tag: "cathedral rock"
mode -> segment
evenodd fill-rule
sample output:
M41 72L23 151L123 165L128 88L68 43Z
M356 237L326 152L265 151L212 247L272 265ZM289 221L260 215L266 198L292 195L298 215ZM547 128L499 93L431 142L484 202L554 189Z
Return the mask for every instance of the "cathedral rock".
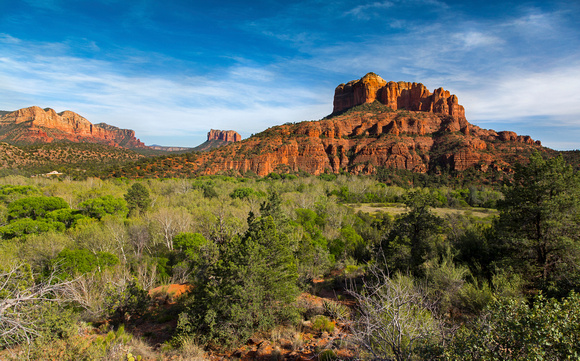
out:
M451 116L455 118L465 118L465 112L464 107L458 104L458 98L442 88L435 89L432 94L423 84L419 83L386 81L374 73L369 73L360 79L351 81L345 84L341 84L335 89L333 113L337 113L362 104L374 102L376 100L389 107L393 110L403 109L413 111L420 111L437 113Z

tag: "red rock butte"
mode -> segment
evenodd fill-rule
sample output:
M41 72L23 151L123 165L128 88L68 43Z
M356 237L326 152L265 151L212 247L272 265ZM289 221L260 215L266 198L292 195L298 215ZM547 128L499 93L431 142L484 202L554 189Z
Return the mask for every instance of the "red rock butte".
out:
M362 104L378 101L394 110L404 109L412 111L421 111L437 113L451 116L457 118L465 118L465 112L464 107L458 104L458 98L442 88L435 89L432 94L423 84L419 83L386 81L376 74L371 72L360 79L351 81L345 84L341 84L335 89L333 113L337 113Z
M483 129L466 121L464 108L458 102L458 98L442 88L437 89L432 93L420 83L388 82L372 72L358 80L339 85L335 90L333 114L319 121L311 121L275 126L242 141L233 143L199 156L191 166L200 174L213 174L224 172L254 173L261 176L274 172L306 172L312 174L349 172L355 174L376 174L380 168L406 170L419 173L431 172L437 174L447 169L451 171L462 171L472 168L484 172L507 172L515 162L524 162L533 150L545 151L539 141L507 131L496 132L490 129Z
M211 129L207 136L207 141L217 140L221 140L227 142L237 142L242 140L241 135L235 131L231 130L217 130Z

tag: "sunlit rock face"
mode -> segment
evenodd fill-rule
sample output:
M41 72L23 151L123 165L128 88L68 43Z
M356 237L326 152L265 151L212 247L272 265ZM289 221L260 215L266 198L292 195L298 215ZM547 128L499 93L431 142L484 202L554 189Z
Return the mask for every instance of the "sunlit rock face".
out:
M432 94L423 84L419 83L386 81L379 76L373 73L369 73L360 79L351 81L345 84L341 84L335 89L333 113L337 113L348 109L352 107L366 103L373 103L376 99L393 110L404 109L412 111L419 111L430 112L447 115L457 118L465 118L464 106L459 105L457 96L451 94L442 88L435 89Z
M58 113L49 108L43 109L35 105L6 114L0 118L0 140L12 143L26 144L33 143L50 143L56 141L82 142L97 143L126 148L147 148L140 140L135 138L135 131L128 129L122 129L103 123L93 124L79 114L69 111Z

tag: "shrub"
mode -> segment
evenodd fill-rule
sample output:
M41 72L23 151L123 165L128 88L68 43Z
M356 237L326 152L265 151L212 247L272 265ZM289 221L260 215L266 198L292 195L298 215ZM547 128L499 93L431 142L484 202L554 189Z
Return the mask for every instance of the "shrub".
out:
M332 321L326 316L322 315L317 315L312 321L312 329L317 332L326 332L331 333L333 332L335 327L335 323Z

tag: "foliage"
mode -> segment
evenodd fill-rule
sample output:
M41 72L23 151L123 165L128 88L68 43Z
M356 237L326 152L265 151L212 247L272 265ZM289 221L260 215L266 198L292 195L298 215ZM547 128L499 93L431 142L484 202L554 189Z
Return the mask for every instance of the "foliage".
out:
M498 223L497 247L504 253L505 260L526 275L530 284L552 294L566 294L568 290L578 288L580 274L576 266L580 261L580 180L578 175L561 157L544 160L538 152L531 156L529 165L518 165L512 181L506 185L505 199L498 204L500 215Z
M127 207L128 207L130 211L135 211L139 212L146 211L150 207L151 203L150 195L148 189L140 183L134 183L127 192L124 197L127 203Z
M61 336L70 331L70 323L74 318L71 312L62 310L60 305L64 303L64 298L61 297L64 288L69 282L61 282L54 278L54 272L49 273L43 282L37 282L29 265L25 264L0 265L0 349L14 344L23 343L30 345L35 338L42 335Z
M393 229L385 240L382 245L382 251L385 252L383 257L378 258L384 258L390 270L410 271L416 275L422 274L422 267L423 263L437 255L439 250L439 246L440 236L443 232L442 226L444 221L439 217L434 215L428 208L436 202L435 198L429 193L420 190L407 193L405 203L410 210L396 219Z
M312 326L313 331L318 332L326 332L331 333L334 331L335 325L327 316L321 315L316 315L312 320Z
M371 269L374 280L366 281L362 289L350 288L349 293L356 298L359 308L359 314L352 330L354 339L363 349L364 354L373 359L420 360L424 349L441 342L441 328L432 311L433 305L431 305L423 290L417 286L412 278L398 274L391 278L377 269Z
M223 346L233 345L246 340L256 331L269 329L279 322L291 320L297 314L291 305L298 293L296 283L297 275L288 238L277 231L272 217L262 217L253 220L246 234L240 238L235 238L226 246L222 247L219 262L210 267L206 273L204 282L199 283L194 292L193 305L188 313L180 316L177 333L195 333L200 339Z
M4 239L11 239L16 237L20 237L31 234L36 234L45 233L53 231L61 232L65 230L65 224L49 220L42 220L44 219L35 220L27 218L23 218L21 219L15 220L9 224L0 228L0 233Z
M38 189L32 186L10 185L4 185L0 187L0 201L7 202L9 203L19 198L29 196L35 195L39 193Z
M8 209L8 219L12 220L24 218L29 218L35 220L44 217L48 212L60 209L68 209L69 207L68 203L63 199L58 197L44 197L30 197L19 199L9 204Z
M79 249L73 250L65 248L52 260L52 263L64 271L62 275L66 278L77 275L88 273L96 269L100 270L105 268L113 266L119 263L117 256L107 252L100 252L94 254L85 249Z
M126 216L128 212L127 203L124 199L120 198L115 198L111 195L107 195L101 197L90 199L79 204L79 207L86 216L94 218L101 219L106 215L115 215Z
M485 316L481 318L471 327L463 327L457 334L450 346L445 352L446 359L453 360L567 360L580 358L580 298L578 294L573 293L560 301L545 298L542 294L535 296L532 303L510 299L500 299L490 305Z

